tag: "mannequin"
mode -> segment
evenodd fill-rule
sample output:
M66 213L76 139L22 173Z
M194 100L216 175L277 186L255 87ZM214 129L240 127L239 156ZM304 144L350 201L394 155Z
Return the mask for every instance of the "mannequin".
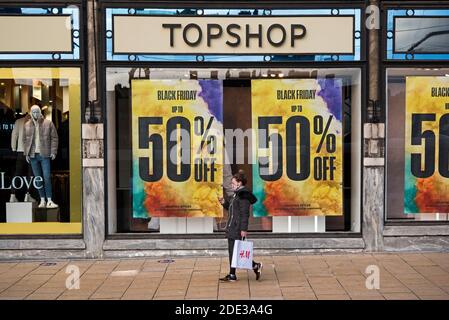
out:
M31 116L27 112L24 116L16 120L14 126L11 137L11 148L13 152L16 152L17 156L16 161L15 176L19 176L24 174L31 175L31 171L29 167L26 163L25 157L23 151L23 128L25 123L29 120ZM36 202L36 200L31 197L28 188L24 200L26 202ZM12 189L11 193L10 202L17 202L18 200L16 196L16 190Z
M31 108L31 118L24 124L23 139L24 153L27 162L31 164L34 176L39 176L43 177L44 185L39 190L40 199L39 208L58 208L57 204L53 202L52 197L51 175L50 160L54 160L56 157L58 146L58 135L55 127L53 123L43 117L40 107L34 104Z

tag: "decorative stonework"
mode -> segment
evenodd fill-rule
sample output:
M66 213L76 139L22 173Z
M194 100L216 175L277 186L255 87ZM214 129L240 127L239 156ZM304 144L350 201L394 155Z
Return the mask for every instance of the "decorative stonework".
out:
M104 140L103 124L82 124L82 134L83 142L82 147L83 167L104 167Z
M364 123L364 166L385 166L384 156L385 157L385 123Z

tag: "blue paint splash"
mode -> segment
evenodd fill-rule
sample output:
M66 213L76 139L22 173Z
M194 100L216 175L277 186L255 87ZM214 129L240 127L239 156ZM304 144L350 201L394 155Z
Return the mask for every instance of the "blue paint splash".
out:
M334 79L317 79L321 89L318 94L325 102L329 111L337 120L341 122L342 118L342 98L341 79Z
M210 112L215 118L219 122L223 123L223 110L222 106L223 100L223 88L221 80L199 80L199 84L202 90L199 95L207 104Z

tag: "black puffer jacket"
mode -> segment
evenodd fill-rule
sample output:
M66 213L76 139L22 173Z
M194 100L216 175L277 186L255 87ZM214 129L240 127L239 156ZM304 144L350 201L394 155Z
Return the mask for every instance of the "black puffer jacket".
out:
M248 230L248 223L250 211L250 205L254 204L257 200L253 193L245 187L236 190L233 197L229 200L225 200L223 207L228 210L229 216L226 228L226 237L230 239L240 239L241 237L240 232Z

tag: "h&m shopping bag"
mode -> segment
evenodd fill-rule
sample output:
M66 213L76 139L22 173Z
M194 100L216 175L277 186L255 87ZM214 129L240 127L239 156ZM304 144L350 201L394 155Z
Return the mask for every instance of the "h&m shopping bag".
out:
M241 269L248 269L252 270L253 268L252 264L253 258L253 242L244 240L235 240L233 253L231 267Z

